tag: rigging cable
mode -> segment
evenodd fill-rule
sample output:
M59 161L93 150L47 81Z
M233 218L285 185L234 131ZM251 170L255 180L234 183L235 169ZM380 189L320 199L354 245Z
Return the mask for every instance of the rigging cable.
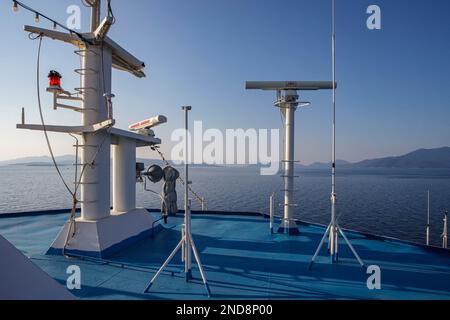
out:
M103 96L105 100L105 104L106 112L107 116L112 118L112 103L111 98L113 97L110 95L108 98L108 94L106 91L105 77L104 58L104 40L102 40L101 45L101 66L102 78ZM109 94L111 94L112 93L110 91Z
M109 12L106 14L112 18L112 23L113 25L116 21L116 19L112 10L111 4L111 0L107 0L107 11Z
M39 17L42 17L47 20L53 23L54 26L58 26L63 29L67 31L71 34L75 34L80 40L86 43L92 44L92 41L88 39L82 34L74 30L69 28L55 20L30 7L19 1L15 0L12 3L16 4L24 9L29 11L33 13Z
M85 1L87 0L82 0L82 4L86 7L90 8L93 6L91 5L90 4Z
M41 122L43 129L46 142L52 161L57 173L65 187L70 194L72 198L72 205L70 217L70 222L69 229L67 233L66 241L62 251L63 255L65 255L65 248L67 244L70 232L74 219L76 211L76 208L78 201L76 197L76 191L72 193L72 191L65 180L60 170L55 158L43 116L41 100L40 93L40 59L42 44L43 34L40 34L34 37L32 34L29 34L29 38L33 40L39 39L37 59L36 77L37 99L38 105Z
M78 154L79 142L78 138L74 135L70 133L68 135L75 139L76 143L75 156L75 169L74 176L75 188L73 192L75 200L74 198L73 204L76 204L78 201L76 197L77 191L77 184L76 184L78 177ZM71 233L71 238L73 238L76 233L76 225L75 221L76 217L76 208L73 207L69 220L70 222L69 229L67 235L65 244L64 249L65 251L65 246L66 246L69 240L69 233ZM71 232L72 228L73 226L73 232Z
M56 162L55 157L51 145L48 134L43 115L41 103L40 90L40 59L42 44L43 35L40 34L33 38L31 34L28 36L33 40L39 39L39 43L38 50L36 75L37 87L37 95L38 105L41 122L43 129L46 141L51 157L52 161L59 176L65 187L72 196L73 194L70 188L67 184Z

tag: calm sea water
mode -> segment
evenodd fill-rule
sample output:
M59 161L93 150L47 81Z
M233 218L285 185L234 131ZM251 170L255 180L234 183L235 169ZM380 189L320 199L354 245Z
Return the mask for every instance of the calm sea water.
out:
M450 209L450 170L414 169L341 169L337 176L337 193L338 197L337 210L341 226L347 228L424 243L424 228L426 221L426 190L431 191L431 225L432 243L439 244L443 226L443 209ZM268 212L270 194L276 191L277 203L282 202L282 182L280 176L260 176L257 168L241 168L207 167L191 169L192 188L206 198L208 209L215 210L249 211ZM70 198L53 167L26 166L18 165L0 167L0 213L66 208L71 206ZM326 224L330 218L330 177L329 170L311 170L299 171L300 178L296 179L296 190L295 199L299 206L294 208L296 217L308 221ZM137 183L137 201L139 206L160 208L160 200L156 195L143 191L143 186ZM73 183L73 167L61 167L67 182ZM182 206L182 189L178 185L179 205ZM161 183L149 186L156 191L161 191ZM277 214L282 214L282 207L276 207ZM199 208L198 204L193 202L195 208Z

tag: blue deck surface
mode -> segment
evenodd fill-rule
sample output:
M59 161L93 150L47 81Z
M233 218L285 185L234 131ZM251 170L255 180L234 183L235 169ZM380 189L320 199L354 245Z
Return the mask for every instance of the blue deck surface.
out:
M353 257L347 246L341 240L340 263L331 265L324 249L311 272L307 267L324 231L324 227L306 224L300 224L301 236L291 237L279 234L271 235L268 226L268 220L261 216L206 214L193 216L192 228L193 236L200 254L210 286L213 299L450 299L450 255L448 251L438 250L394 240L369 237L355 232L347 232L348 237L366 264L381 266L381 290L367 290L366 281L368 276ZM113 263L43 255L67 218L67 214L38 215L0 218L0 233L28 256L47 273L64 285L67 278L66 269L69 265L80 265L82 290L72 290L73 294L84 299L207 299L197 268L194 263L192 282L186 283L179 254L146 295L143 292L150 279L179 241L182 217L170 218L168 225L162 225L152 238L145 239L109 257Z

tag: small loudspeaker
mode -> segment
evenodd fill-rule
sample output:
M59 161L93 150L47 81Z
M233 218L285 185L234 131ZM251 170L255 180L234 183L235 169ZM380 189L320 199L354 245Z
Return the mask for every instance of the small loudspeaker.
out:
M155 183L160 182L164 175L163 169L160 166L156 165L151 165L144 174L151 182Z

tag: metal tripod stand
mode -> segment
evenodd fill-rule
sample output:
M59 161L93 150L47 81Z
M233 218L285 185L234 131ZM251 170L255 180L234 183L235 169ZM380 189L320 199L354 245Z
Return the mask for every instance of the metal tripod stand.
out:
M341 235L351 250L353 254L358 261L362 268L364 267L364 263L361 259L356 251L343 231L340 227L335 219L332 219L325 232L323 236L309 265L308 270L311 270L312 266L316 259L328 235L329 236L328 251L329 249L331 263L334 263L338 261L339 245L339 234ZM332 204L332 211L334 211L334 204ZM334 202L336 198L332 198L332 202Z
M193 253L204 285L206 289L209 298L211 295L208 283L204 273L201 261L193 239L191 233L191 216L190 201L188 198L189 186L190 182L188 178L188 112L192 108L189 106L185 106L181 108L185 113L185 148L184 152L185 158L185 208L184 225L182 226L181 239L178 244L151 280L143 293L147 293L155 281L171 261L178 251L181 249L182 253L182 260L185 265L185 276L187 282L192 279L192 253Z

